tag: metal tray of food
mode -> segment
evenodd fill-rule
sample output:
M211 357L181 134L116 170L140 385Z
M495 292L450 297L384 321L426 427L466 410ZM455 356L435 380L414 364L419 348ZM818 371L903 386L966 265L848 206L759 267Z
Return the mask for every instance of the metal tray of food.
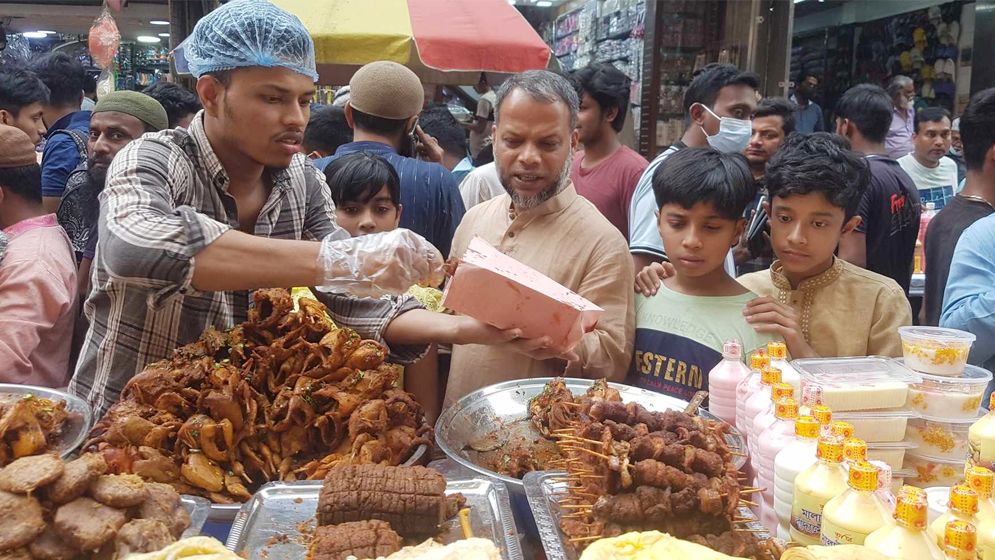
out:
M580 554L576 547L565 539L559 527L560 516L567 513L559 507L559 502L566 494L566 483L555 479L565 476L565 472L542 471L526 473L523 481L526 494L538 528L540 538L548 560L578 560ZM750 530L760 539L769 538L768 534L750 509L741 506L736 514L740 517L753 519L753 521L739 524L740 528Z
M275 482L264 485L240 510L233 525L226 544L227 548L250 560L287 559L306 558L309 541L316 525L316 512L322 481L304 481L291 483ZM502 484L490 480L474 478L448 480L446 494L461 493L466 499L466 505L470 510L470 523L474 536L491 539L500 550L504 560L524 560L511 510L507 490ZM440 542L447 543L464 538L458 517L454 517L444 524L439 535Z
M245 504L241 503L224 504L216 503L210 503L210 511L208 519L213 522L221 523L232 522L236 519L241 509ZM427 462L429 449L427 445L422 444L416 448L409 459L402 464L402 466L422 465ZM320 484L321 481L315 481Z
M80 398L62 391L48 388L27 385L11 384L0 384L0 405L7 399L14 398L19 399L31 396L56 401L66 401L66 409L68 416L57 446L53 451L58 452L62 458L67 458L83 443L92 426L93 420L91 408L85 401Z
M200 535L203 528L208 518L210 508L210 504L209 500L200 497L185 495L181 495L181 502L190 515L191 521L191 525L182 533L182 538L186 538Z
M512 493L524 494L522 480L501 474L475 462L476 451L470 450L470 443L493 438L495 434L511 437L526 437L542 444L541 436L530 426L527 418L529 401L541 393L548 382L555 378L535 378L501 383L489 386L464 396L440 415L435 428L436 445L452 460L478 474L504 482ZM618 390L624 403L637 402L651 411L684 410L688 403L671 396L617 383L609 383L610 387ZM583 394L594 382L589 379L564 378L565 386L576 395ZM732 450L745 453L744 441L737 430L731 426L725 440ZM735 457L735 467L742 468L746 461L745 455ZM699 414L704 418L719 420L705 409L699 409Z

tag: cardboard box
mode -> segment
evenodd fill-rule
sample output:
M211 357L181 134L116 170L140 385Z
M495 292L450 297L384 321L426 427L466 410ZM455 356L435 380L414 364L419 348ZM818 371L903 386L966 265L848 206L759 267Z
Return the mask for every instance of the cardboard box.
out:
M502 329L522 328L524 338L537 338L548 335L553 341L552 348L565 351L570 349L582 338L583 334L592 330L603 312L601 308L537 271L502 253L481 238L475 237L470 243L445 291L443 303L444 307Z

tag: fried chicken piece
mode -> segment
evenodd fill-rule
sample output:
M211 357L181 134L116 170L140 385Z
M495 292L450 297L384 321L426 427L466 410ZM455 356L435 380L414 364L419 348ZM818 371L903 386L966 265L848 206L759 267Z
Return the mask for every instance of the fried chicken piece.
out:
M78 458L65 464L64 470L61 477L44 490L49 500L58 505L67 503L83 495L93 482L107 471L108 467L102 455L95 453L86 453Z
M129 474L119 475L101 475L91 486L89 492L92 498L105 505L117 508L129 508L143 503L148 497L148 492L143 481L140 476Z
M28 494L39 488L47 485L55 481L63 474L64 465L61 459L53 454L47 454L19 458L0 470L0 490L22 494Z
M0 550L14 549L28 545L45 530L46 526L41 505L34 497L22 496L0 490L0 544Z
M163 522L175 538L179 538L182 534L191 524L191 519L189 513L183 505L180 496L171 485L159 483L146 483L146 488L149 494L148 498L139 508L137 516L144 519L155 520Z

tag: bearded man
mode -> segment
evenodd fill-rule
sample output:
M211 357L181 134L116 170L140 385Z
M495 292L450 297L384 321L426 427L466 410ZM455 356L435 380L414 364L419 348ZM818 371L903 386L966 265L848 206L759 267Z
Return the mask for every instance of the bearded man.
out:
M572 158L579 139L577 128L579 104L575 89L564 77L539 69L512 76L503 83L496 96L493 142L497 174L506 193L471 208L457 229L453 242L452 257L461 257L472 238L478 236L511 257L535 269L605 309L599 323L571 350L561 353L545 348L534 350L525 347L462 345L453 347L452 365L446 393L447 405L481 387L508 380L563 375L575 377L623 379L632 356L634 332L633 266L624 237L589 201L578 195L569 178ZM538 347L542 339L519 343Z

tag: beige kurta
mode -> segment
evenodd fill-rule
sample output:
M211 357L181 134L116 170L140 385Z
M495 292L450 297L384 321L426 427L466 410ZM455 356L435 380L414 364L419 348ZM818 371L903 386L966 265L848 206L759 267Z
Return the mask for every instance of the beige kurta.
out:
M509 195L504 194L470 209L457 229L452 247L452 257L461 257L473 236L479 236L504 253L544 274L603 308L604 312L595 329L585 335L575 349L580 359L567 365L557 360L538 361L499 346L461 345L453 348L451 370L445 400L447 405L478 388L509 380L561 375L578 377L624 379L632 356L634 332L634 286L633 266L625 240L617 229L605 219L593 204L578 195L572 183L556 196L512 221L509 214L511 203Z
M822 274L803 281L795 291L781 271L781 264L776 260L769 270L747 274L737 279L742 285L760 296L770 296L793 307L801 316L801 327L806 340L821 357L843 357L876 355L896 357L903 355L898 327L912 324L911 307L901 287L891 279L836 258L832 267Z

